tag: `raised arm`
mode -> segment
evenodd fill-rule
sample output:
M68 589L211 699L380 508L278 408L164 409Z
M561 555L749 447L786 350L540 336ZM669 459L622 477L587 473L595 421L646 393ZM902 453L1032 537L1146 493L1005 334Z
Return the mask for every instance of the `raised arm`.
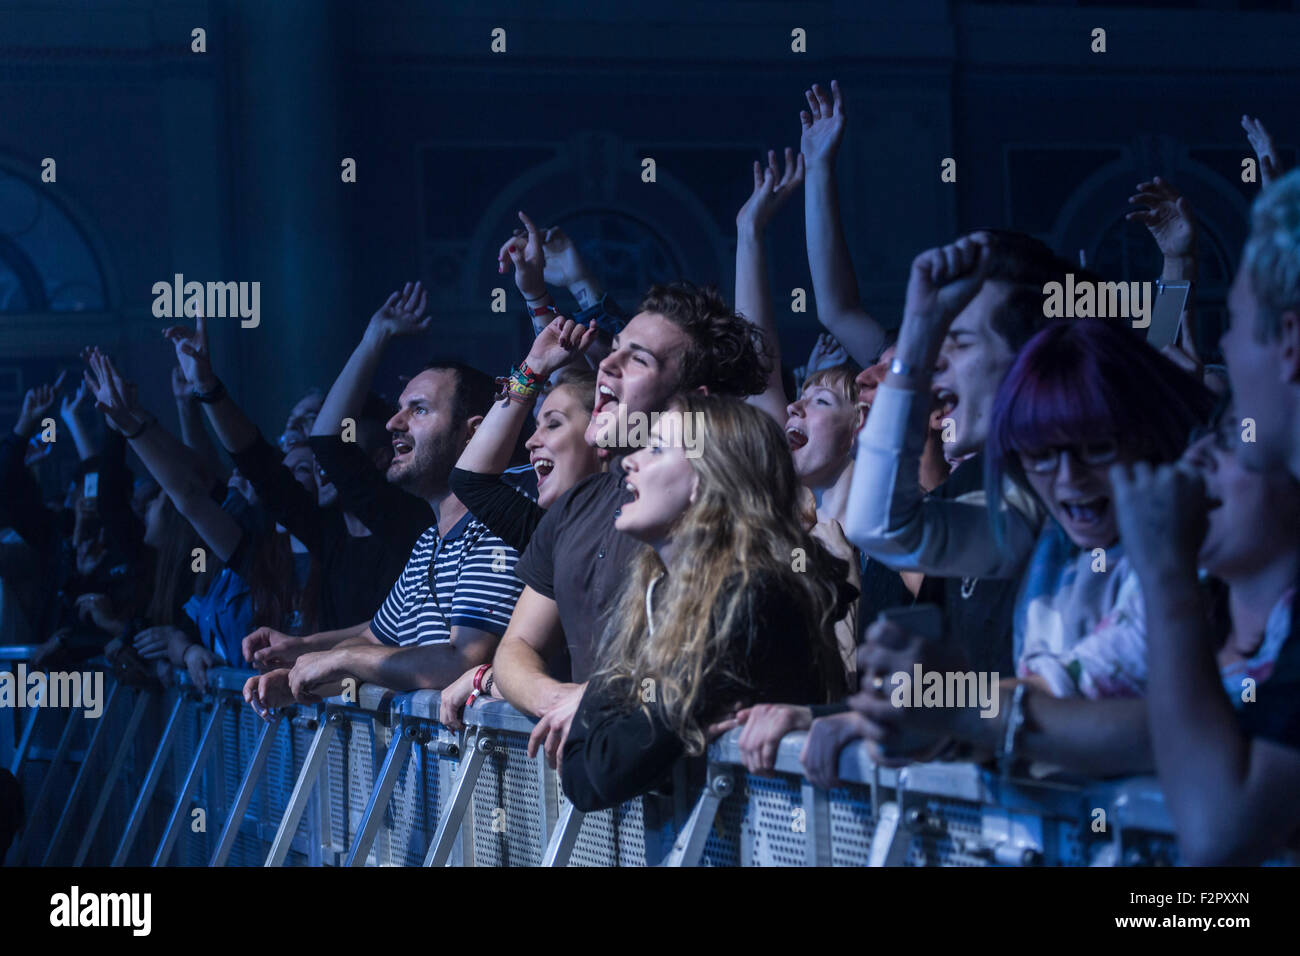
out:
M108 357L96 349L89 354L85 383L95 397L97 406L123 435L179 511L193 526L206 543L224 563L233 555L243 533L236 521L211 498L209 486L191 458L188 449L139 406L132 387L124 382Z
M851 357L864 368L873 365L884 341L884 329L863 308L840 216L835 164L846 123L843 99L837 82L832 81L830 96L817 84L804 93L810 110L800 113L802 127L801 150L807 165L805 196L806 242L819 322L844 346Z
M181 381L192 387L195 400L203 406L219 440L228 453L238 453L251 446L258 436L258 429L226 391L212 367L205 317L201 313L197 316L194 330L183 326L174 326L164 330L164 336L171 342L175 349ZM174 376L173 386L179 404L181 400L177 381Z
M175 400L181 440L195 455L214 478L222 477L225 471L218 452L210 434L204 426L203 417L198 410L195 389L179 365L171 369L172 392Z
M535 334L539 334L558 313L554 299L548 290L547 285L566 285L574 296L581 310L588 312L593 320L600 316L605 299L599 280L592 274L570 237L557 226L542 230L521 210L518 214L524 228L515 230L513 237L502 244L498 254L499 271L504 273L508 263L513 266L516 285L525 302ZM593 368L609 353L610 335L597 331L585 355Z
M1280 161L1271 135L1259 119L1243 115L1241 124L1258 159L1261 186L1266 189L1284 174L1285 170Z
M529 397L510 391L506 400L495 402L476 430L456 464L457 468L481 474L501 474L509 465L510 459L524 424L531 416L536 396ZM541 329L523 364L544 381L588 349L595 337L595 331L562 316L558 316Z
M395 337L423 333L430 327L433 317L424 315L429 297L418 280L413 284L408 282L402 290L394 292L371 318L361 340L328 393L312 429L312 435L340 436L343 418L358 418L376 371L388 342Z
M1180 319L1180 325L1176 342L1162 347L1161 351L1187 371L1199 377L1203 374L1203 366L1194 339L1198 271L1199 265L1196 220L1188 200L1171 184L1158 177L1138 185L1138 193L1129 198L1129 203L1144 206L1129 213L1125 219L1146 224L1163 257L1161 279L1165 281L1187 280L1191 283Z
M1300 749L1267 738L1280 727L1249 729L1260 708L1271 707L1274 714L1284 713L1291 733L1297 725L1295 671L1283 662L1296 653L1293 636L1283 647L1270 679L1261 683L1239 716L1224 691L1215 655L1221 639L1207 624L1198 592L1196 558L1205 534L1209 506L1202 477L1181 463L1177 466L1116 466L1110 469L1122 542L1139 576L1146 605L1148 664L1148 725L1161 786L1187 862L1193 865L1256 864L1281 847L1300 824L1300 808L1293 796L1300 783Z
M931 408L930 383L942 343L953 320L978 291L990 257L981 237L967 237L953 244L921 253L913 262L895 362L879 390L859 440L845 524L845 536L866 553L897 570L912 570L949 577L1007 577L1016 574L1035 543L1039 522L1033 503L1025 498L1007 510L1006 543L1001 548L991 536L986 504L928 498L920 483L920 460L926 439Z
M89 403L90 393L84 382L80 382L74 394L64 396L60 402L60 417L73 439L79 457L83 462L100 452L91 434L90 423L85 420L84 413Z
M780 346L773 311L767 272L764 233L770 219L804 181L804 156L786 147L784 174L778 170L775 151L768 151L768 167L764 168L756 161L753 166L753 192L737 214L737 237L735 310L762 331L771 365L766 389L763 393L747 398L748 402L766 411L783 427L787 420L787 400L782 382Z

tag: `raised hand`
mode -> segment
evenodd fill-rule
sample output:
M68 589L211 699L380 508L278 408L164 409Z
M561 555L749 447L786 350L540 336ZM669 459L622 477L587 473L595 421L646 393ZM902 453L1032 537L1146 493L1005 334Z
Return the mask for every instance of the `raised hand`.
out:
M928 250L917 256L912 265L905 306L905 319L915 317L945 330L956 316L978 292L988 268L991 257L985 234L975 233L949 245Z
M65 421L73 417L88 406L91 395L83 380L78 385L76 391L70 394L65 394L60 403L60 415Z
M1284 171L1278 158L1271 135L1258 118L1242 115L1241 124L1258 159L1261 185L1266 188L1282 175Z
M186 381L202 392L210 391L216 387L217 379L212 369L208 344L206 320L200 308L195 318L196 322L194 330L184 326L172 326L163 331L164 336L173 344L180 369ZM176 395L176 379L173 375L173 391Z
M1153 180L1139 184L1137 193L1128 199L1128 203L1147 207L1126 214L1126 220L1140 222L1148 228L1166 260L1175 259L1195 261L1197 230L1191 207L1174 186L1157 176Z
M784 152L784 173L778 169L776 151L768 151L768 164L765 169L756 160L753 165L754 188L752 194L739 211L737 217L738 228L755 234L761 233L774 214L803 183L805 175L805 161L802 153L796 155L793 149L787 147Z
M833 165L844 133L846 118L843 101L837 81L832 81L830 96L816 83L805 94L810 110L799 113L803 130L801 138L801 152L809 165Z
M134 432L144 419L143 413L136 403L136 390L122 379L108 356L95 347L85 356L89 367L84 374L84 383L96 400L96 408L104 413L111 425L125 433Z
M26 392L14 431L26 437L27 433L35 429L53 406L66 378L66 371L62 371L53 384L42 384Z
M171 368L171 383L173 396L178 402L189 398L193 393L193 389L186 377L184 370L178 365Z
M1207 529L1209 505L1203 478L1190 464L1184 462L1154 467L1144 461L1130 465L1114 465L1110 470L1117 521L1125 553L1144 585L1157 582L1182 570L1195 572L1196 559Z
M584 326L563 316L557 316L537 336L526 360L528 368L547 380L554 372L585 352L595 340L597 332L595 326Z
M402 289L392 293L370 320L370 326L390 336L403 336L423 333L431 326L433 318L425 314L429 296L419 280L414 283L407 282Z
M548 285L570 287L591 278L586 264L573 241L560 227L551 227L543 234L543 250L545 258L544 278Z
M526 230L522 237L518 232L503 244L498 253L499 272L505 273L507 260L514 265L515 272L515 283L526 300L537 300L546 296L546 256L543 237L534 223L522 210L517 213Z
M849 359L846 351L840 343L829 333L819 333L810 355L806 368L806 374L810 375L815 372L847 363Z

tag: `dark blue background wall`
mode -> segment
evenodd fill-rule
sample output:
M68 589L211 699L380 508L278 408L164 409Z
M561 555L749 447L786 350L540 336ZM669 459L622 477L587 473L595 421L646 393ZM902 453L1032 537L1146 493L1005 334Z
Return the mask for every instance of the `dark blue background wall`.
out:
M1120 277L1154 278L1159 261L1143 230L1122 224L1132 186L1158 172L1182 187L1202 218L1204 324L1209 335L1243 238L1252 186L1241 184L1242 112L1261 115L1293 162L1300 19L1291 2L1074 3L860 2L435 2L296 0L125 0L5 2L0 14L0 416L12 416L25 390L93 341L117 353L156 409L170 403L161 364L171 361L152 311L152 284L180 272L193 279L261 281L262 325L246 331L229 319L214 334L220 370L267 430L277 429L290 402L310 384L328 385L375 306L403 279L421 277L434 288L435 332L403 349L385 371L386 382L428 352L454 352L498 374L523 353L519 316L489 311L491 289L514 285L496 272L495 252L523 207L542 223L562 223L600 263L609 285L628 307L648 280L678 273L731 288L735 211L749 192L749 163L769 147L797 146L803 89L837 77L848 95L850 127L839 165L846 222L865 301L890 325L897 321L909 260L918 251L980 224L1026 229ZM790 365L801 362L817 330L815 315L788 313L791 288L810 288L800 211L788 210L771 228L772 273ZM957 158L958 182L940 183L940 160ZM358 183L340 182L341 158L357 159ZM57 183L40 183L41 158L57 159ZM1090 53L1090 31L1107 29L1107 53ZM640 159L656 158L658 182L642 183ZM207 30L207 53L190 52L192 28ZM492 28L507 30L507 53L490 52ZM807 53L791 52L793 28L807 30Z

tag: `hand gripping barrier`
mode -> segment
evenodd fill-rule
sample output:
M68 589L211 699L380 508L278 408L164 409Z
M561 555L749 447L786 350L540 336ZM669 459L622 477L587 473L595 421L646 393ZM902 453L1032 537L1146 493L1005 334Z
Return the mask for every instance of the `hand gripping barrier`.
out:
M916 764L897 769L875 766L860 743L844 748L836 787L824 791L805 780L798 759L806 734L789 734L781 743L772 775L746 774L735 730L712 744L706 757L679 763L667 793L651 793L613 809L584 815L566 801L543 753L529 759L526 746L535 721L498 700L480 701L466 712L463 733L441 726L437 690L400 694L365 684L351 697L285 709L264 723L241 699L248 672L214 668L201 695L184 674L167 690L119 687L107 676L99 721L43 706L0 724L0 755L23 781L31 822L9 857L12 862L45 864L491 866L724 866L753 865L916 866L1165 865L1179 863L1176 838L1155 779L1045 781L1003 777L971 764ZM12 648L0 661L20 661L32 649Z

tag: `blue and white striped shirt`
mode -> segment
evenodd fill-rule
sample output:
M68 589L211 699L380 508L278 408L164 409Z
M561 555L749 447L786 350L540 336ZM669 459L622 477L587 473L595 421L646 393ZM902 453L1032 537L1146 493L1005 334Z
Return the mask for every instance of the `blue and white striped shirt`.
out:
M460 625L501 636L505 631L523 585L514 572L519 555L468 512L445 537L439 538L437 525L429 527L418 539L403 570L371 622L371 630L382 643L395 646L449 642L452 628Z

